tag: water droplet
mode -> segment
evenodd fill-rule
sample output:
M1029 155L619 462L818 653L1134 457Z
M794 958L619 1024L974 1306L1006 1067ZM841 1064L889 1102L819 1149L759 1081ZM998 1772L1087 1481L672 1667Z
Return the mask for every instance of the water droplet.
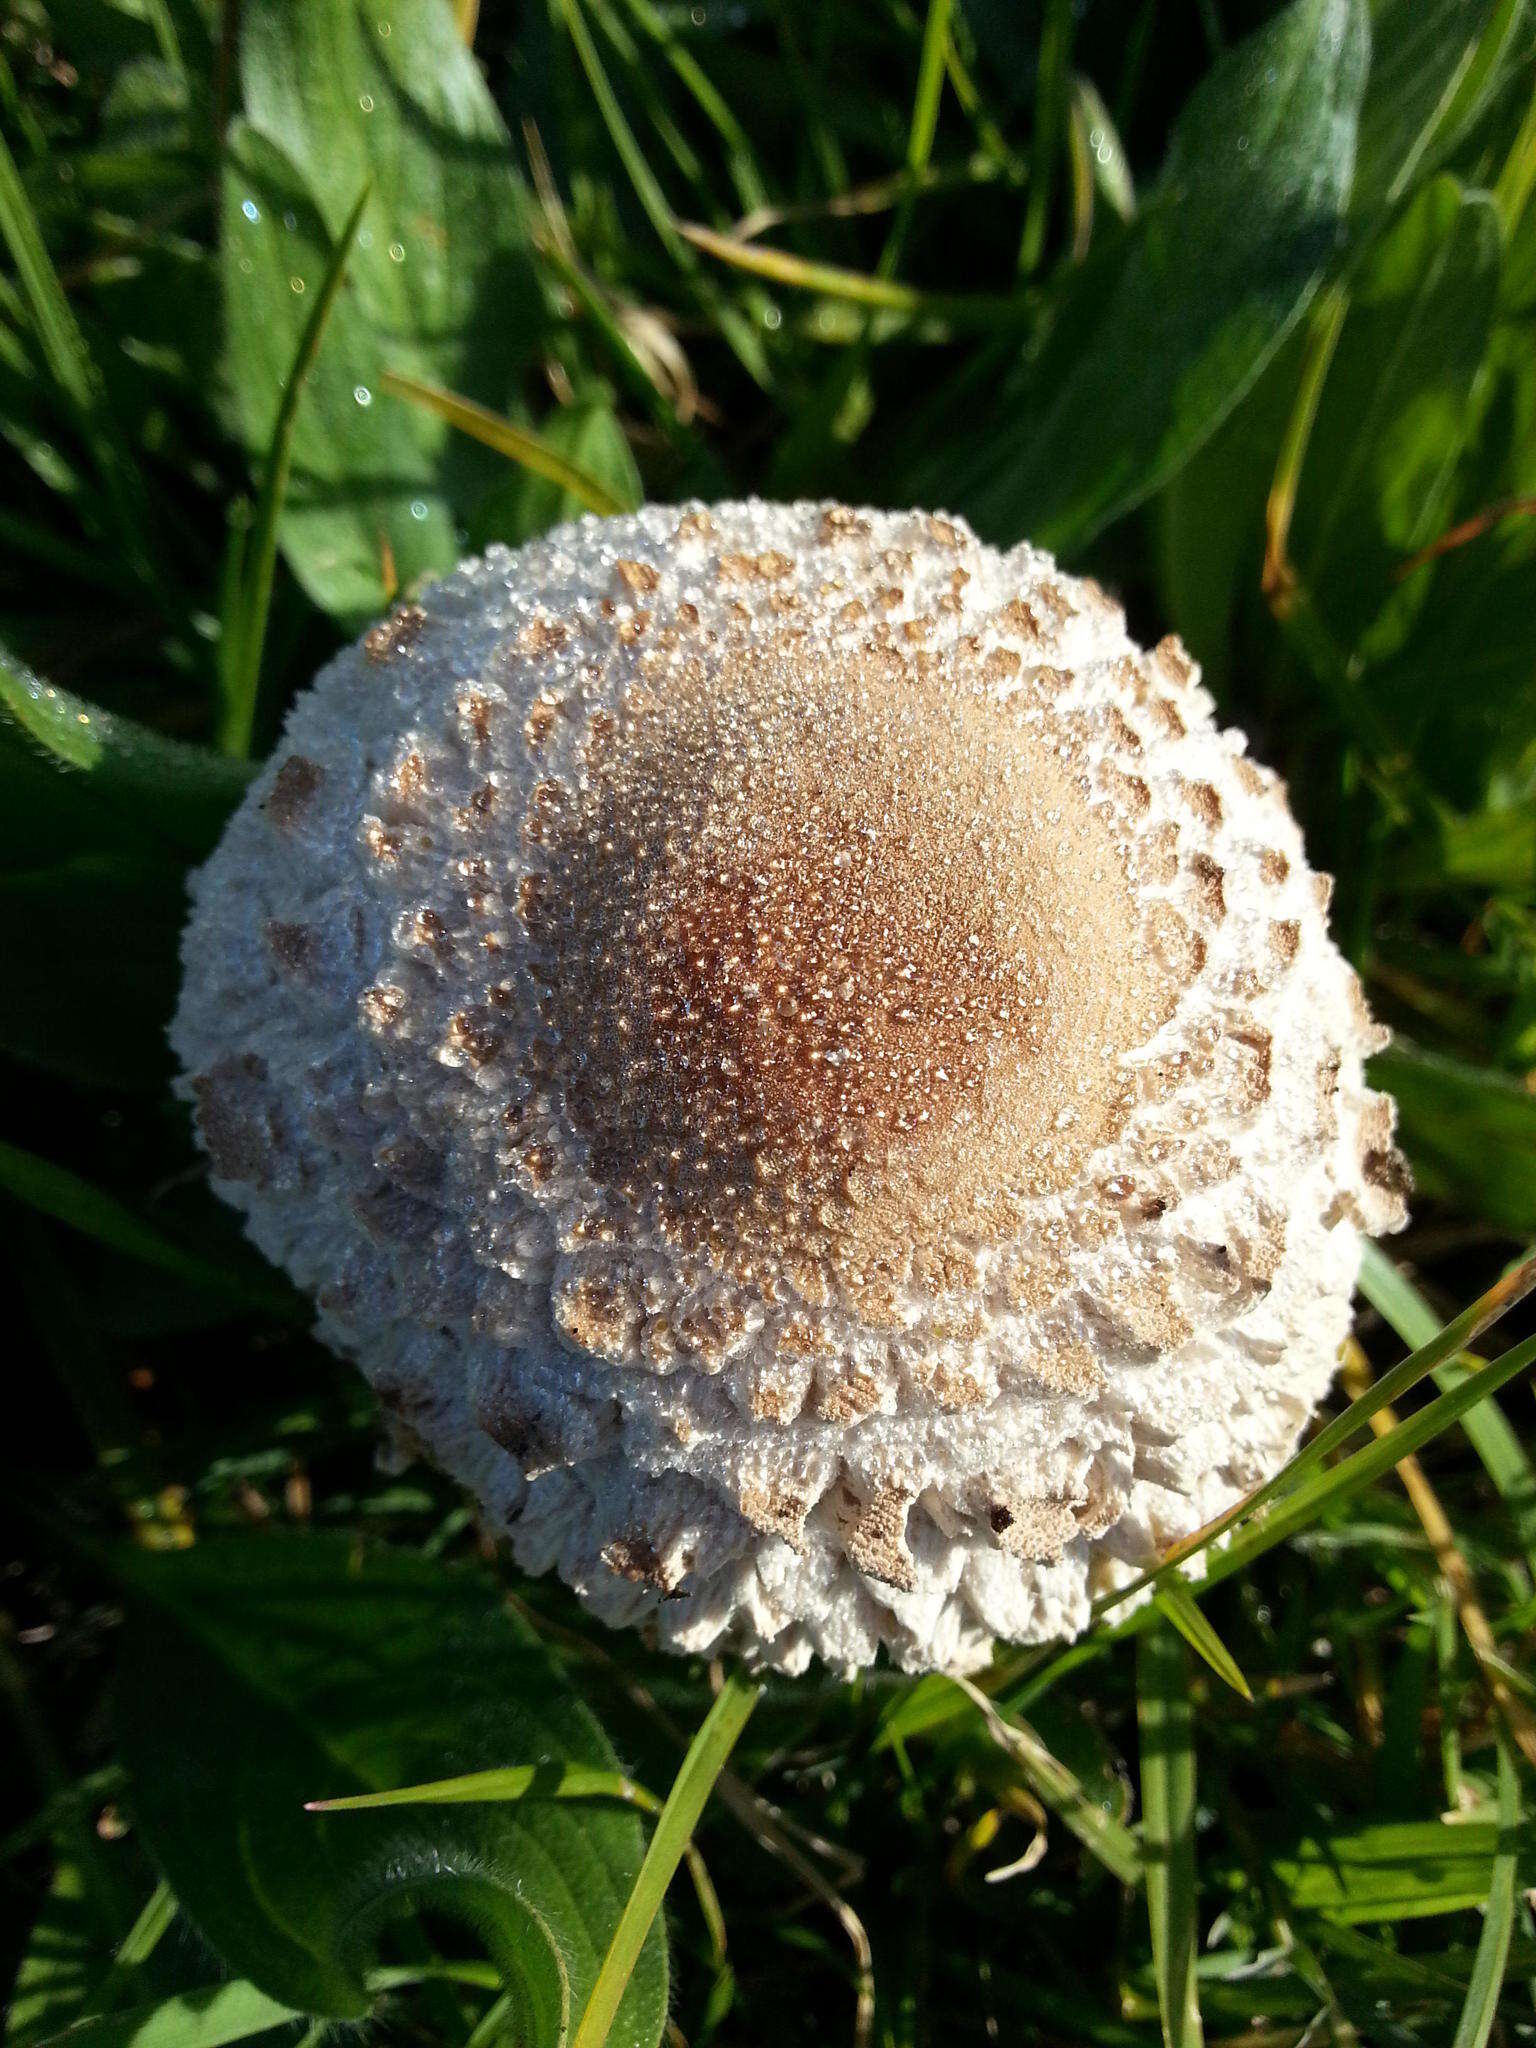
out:
M764 324L770 331L777 331L782 323L782 315L780 309L773 304L765 308L763 316Z
M381 38L388 38L391 33L391 23L386 19L380 19L377 24L377 32Z
M354 387L353 397L356 403L361 407L371 406L373 394L367 385L359 384Z
M1245 135L1238 137L1236 145L1238 152L1242 153L1246 152L1249 146L1249 138Z
M296 214L291 210L287 210L282 216L284 228L291 232L295 230L297 226Z
M248 198L242 202L241 209L242 213L247 220L253 223L259 222L261 215L259 207L252 199Z
M412 517L419 521L424 521L428 516L428 505L423 501L418 499L412 502L410 509Z
M405 250L403 244L397 241L389 245L388 253L391 261L401 264L405 259Z
M704 28L706 21L706 9L701 6L696 6L691 9L690 20L695 27Z
M374 109L374 99L369 93L364 93L359 96L358 103L360 110L365 114L371 113Z
M374 237L371 229L363 228L358 231L357 239L358 247L365 249L372 248Z
M294 275L289 280L291 291L296 295L302 295L306 289L304 281L301 277Z

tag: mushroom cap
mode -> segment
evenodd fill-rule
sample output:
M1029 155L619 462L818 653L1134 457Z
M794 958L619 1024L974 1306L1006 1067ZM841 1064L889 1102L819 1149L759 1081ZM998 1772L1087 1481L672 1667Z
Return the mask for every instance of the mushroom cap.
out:
M1348 1322L1361 1233L1397 1228L1405 1214L1391 1103L1364 1086L1362 1059L1385 1041L1326 929L1327 881L1309 869L1279 780L1249 760L1175 640L1143 653L1107 595L1028 546L999 554L950 518L751 502L585 520L514 552L494 548L379 624L320 673L194 888L174 1042L215 1182L264 1251L316 1297L323 1340L358 1361L403 1435L464 1481L528 1570L556 1569L599 1614L687 1652L732 1647L784 1670L868 1663L882 1644L905 1669L977 1665L993 1643L1071 1636L1093 1601L1275 1470L1328 1385Z

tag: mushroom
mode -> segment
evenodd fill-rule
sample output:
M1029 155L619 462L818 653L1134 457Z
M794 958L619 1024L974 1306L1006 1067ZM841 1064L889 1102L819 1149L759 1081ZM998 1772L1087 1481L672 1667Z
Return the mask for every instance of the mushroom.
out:
M950 518L749 502L588 520L464 566L334 660L293 708L284 739L196 881L174 1042L215 1181L265 1253L315 1296L323 1340L361 1365L402 1436L463 1481L527 1570L556 1569L599 1614L688 1653L731 1647L785 1671L890 1658L905 1669L975 1667L993 1644L1072 1636L1094 1600L1275 1470L1328 1386L1347 1326L1362 1234L1400 1226L1405 1182L1389 1101L1365 1087L1362 1059L1385 1041L1326 929L1327 880L1310 870L1281 784L1225 729L1177 640L1142 652L1106 593L1029 546L999 554Z

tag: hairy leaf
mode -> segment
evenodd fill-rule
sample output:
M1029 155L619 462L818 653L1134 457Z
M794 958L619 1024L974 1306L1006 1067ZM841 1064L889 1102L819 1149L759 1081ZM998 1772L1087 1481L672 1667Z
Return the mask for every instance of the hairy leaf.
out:
M369 2008L367 1974L385 1921L419 1907L467 1922L497 1962L530 2044L556 2043L583 2005L641 1862L642 1836L632 1813L559 1801L322 1814L304 1812L305 1802L532 1759L615 1769L612 1750L526 1628L509 1614L484 1575L432 1564L411 1553L368 1550L340 1536L210 1540L177 1555L135 1555L126 1566L133 1594L119 1712L137 1822L187 1913L229 1963L271 1997L320 2016L359 2017ZM642 1953L613 2033L614 2044L655 2044L666 2009L666 1964L659 1934Z

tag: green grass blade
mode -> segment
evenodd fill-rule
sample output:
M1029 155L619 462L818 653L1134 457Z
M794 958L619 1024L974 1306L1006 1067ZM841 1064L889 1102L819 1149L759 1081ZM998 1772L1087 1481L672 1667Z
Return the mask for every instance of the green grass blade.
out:
M165 1271L205 1291L210 1291L289 1317L292 1312L291 1299L274 1285L269 1294L245 1278L183 1249L146 1224L127 1207L76 1174L0 1140L0 1193L108 1248Z
M670 205L625 116L584 17L579 0L558 0L559 8L600 115L641 206L671 260L683 275L697 284L723 336L752 380L765 390L771 388L772 373L760 339L736 310L725 303L702 276L694 253L680 233Z
M1507 1509L1529 1569L1536 1579L1536 1473L1517 1434L1500 1408L1490 1403L1468 1412L1461 1425ZM1439 1323L1433 1311L1409 1278L1374 1243L1364 1245L1359 1284L1360 1290L1406 1344L1422 1345L1434 1337ZM1458 1357L1435 1369L1432 1377L1443 1392L1461 1384L1475 1361Z
M1218 1676L1251 1705L1253 1697L1246 1678L1193 1595L1187 1582L1180 1577L1170 1577L1155 1595L1155 1602L1165 1618Z
M1018 298L984 294L934 294L890 278L805 259L760 243L742 241L693 222L679 223L679 233L697 249L737 269L792 288L814 292L831 299L917 317L930 317L956 326L989 327L1018 318L1021 302Z
M143 10L153 31L161 61L177 76L186 76L185 62L167 0L143 0Z
M1196 1778L1193 1723L1186 1652L1177 1637L1166 1628L1153 1628L1142 1635L1138 1644L1137 1683L1143 1850L1154 1968L1165 2048L1200 2048L1203 2038L1196 1983L1198 1936L1194 1833Z
M92 2003L99 2009L113 2008L121 2002L121 1994L139 1968L149 1960L176 1920L180 1907L169 1885L162 1881L156 1887L119 1945L112 1963L93 1996Z
M380 1792L306 1802L306 1810L317 1812L355 1811L407 1805L489 1803L525 1799L614 1799L652 1813L659 1811L662 1803L655 1795L621 1774L564 1762L556 1766L507 1766Z
M1065 131L1069 62L1074 16L1071 0L1047 0L1038 64L1034 128L1031 144L1029 190L1018 267L1025 275L1037 269L1043 257L1048 232L1058 152Z
M12 154L0 134L0 234L9 250L37 342L51 377L84 420L89 420L101 405L101 386L98 372L50 257Z
M1516 1264L1434 1338L1382 1376L1335 1420L1325 1426L1272 1478L1183 1543L1176 1545L1162 1562L1094 1602L1095 1618L1151 1583L1163 1583L1181 1561L1200 1553L1233 1527L1296 1486L1369 1422L1370 1416L1396 1400L1461 1351L1536 1287L1536 1254Z
M603 2048L636 1960L716 1780L761 1695L762 1687L737 1671L730 1674L691 1744L660 1814L638 1876L618 1924L572 2042L572 2048Z
M1521 1804L1517 1765L1507 1740L1498 1737L1498 1841L1484 1917L1468 1990L1451 2048L1485 2048L1491 2037L1508 1960L1515 1914L1518 1854L1517 1833Z
M99 371L60 282L12 154L0 134L0 240L9 250L31 326L45 365L90 452L115 521L126 558L136 576L163 595L163 584L148 547L149 526L142 484L112 417Z
M623 0L627 10L641 32L662 49L673 72L718 135L726 151L729 171L740 203L748 211L768 205L769 194L750 141L729 104L675 32L671 22L648 0Z
M430 411L452 426L537 475L569 492L595 514L608 516L635 508L603 483L532 432L517 425L485 407L413 377L387 370L380 379L381 388L394 396Z
M1257 1558L1317 1518L1328 1507L1342 1504L1422 1447L1536 1363L1536 1336L1504 1354L1339 1464L1319 1474L1281 1501L1259 1523L1244 1527L1225 1549L1214 1552L1208 1562L1208 1582L1216 1583L1249 1567Z
M930 161L946 74L946 61L950 36L951 0L929 0L920 55L918 78L909 130L905 164L912 179L908 189L909 197L915 194L917 183Z
M247 574L233 643L221 664L222 699L218 727L218 742L226 753L241 758L249 754L255 729L261 669L276 563L279 524L292 462L293 441L303 389L317 357L372 188L371 181L361 190L334 246L324 278L300 337L281 401L262 478L246 559Z

